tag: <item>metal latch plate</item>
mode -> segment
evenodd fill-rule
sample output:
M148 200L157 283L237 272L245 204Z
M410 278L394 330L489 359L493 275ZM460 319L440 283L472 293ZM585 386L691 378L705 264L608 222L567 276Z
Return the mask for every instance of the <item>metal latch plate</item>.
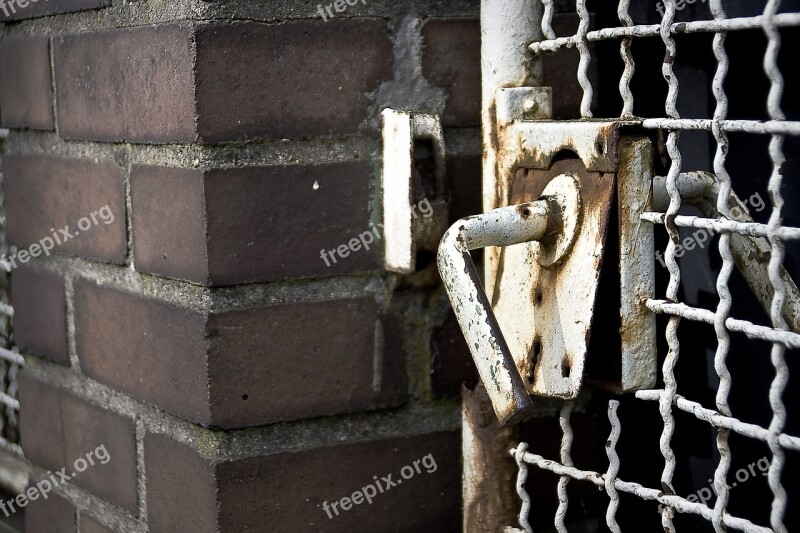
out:
M542 243L534 242L503 248L500 253L497 283L495 288L493 305L511 352L531 394L569 399L577 397L583 381L589 337L615 183L615 174L611 172L589 172L578 158L556 161L549 170L519 169L511 186L510 204L518 204L537 200L553 180L569 176L576 181L581 206L579 219L561 221L564 228L574 225L574 235L569 253L560 252L550 257L543 251L548 247L547 238ZM551 243L555 250L559 243Z

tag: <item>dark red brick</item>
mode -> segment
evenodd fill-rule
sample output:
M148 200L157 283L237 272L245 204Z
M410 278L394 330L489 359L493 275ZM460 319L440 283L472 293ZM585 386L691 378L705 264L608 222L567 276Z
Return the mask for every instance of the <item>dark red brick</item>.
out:
M370 231L368 210L371 169L366 161L308 166L295 166L209 171L206 181L210 274L214 284L223 285L291 278L332 276L376 269L380 264L374 247L369 251L362 249L328 266L321 257L321 249L331 250L349 242L363 232Z
M45 130L54 130L53 98L49 52L49 39L43 36L25 37L4 37L0 45L0 126L14 128L27 128ZM2 20L2 10L0 10L0 20Z
M67 254L119 264L124 262L127 250L125 204L121 168L110 160L93 160L11 155L3 157L3 169L5 185L8 240L23 249L55 234L63 241L59 229L69 227L69 232L81 234L54 247L53 253ZM91 223L87 231L78 231L79 223L84 218ZM114 221L107 224L105 220L112 220L111 216L97 213L108 205ZM97 225L90 218L93 213ZM18 263L22 258L18 252Z
M14 339L16 344L22 351L44 356L61 363L68 363L66 327L66 312L65 291L63 279L60 275L23 266L14 271L12 282L12 301L15 310L14 319Z
M373 298L329 302L301 303L211 314L208 325L211 344L209 359L212 416L216 425L229 428L366 410L397 405L405 400L404 364L401 358L382 357L382 379L378 390L374 389L375 332L378 309Z
M67 475L74 476L71 482L132 512L136 512L137 504L135 431L134 421L76 398L66 391L54 387L30 376L23 372L20 377L21 433L22 446L28 459L54 472L64 468ZM75 464L80 458L86 463L84 471L79 473ZM86 457L91 451L93 464ZM100 460L109 457L103 465Z
M454 223L464 217L482 213L482 186L481 182L482 168L482 158L481 154L473 155L456 154L448 156L447 165L447 174L448 190L450 195L449 208L450 221Z
M56 471L65 465L66 456L62 415L60 408L62 393L57 389L30 377L23 371L19 376L20 422L21 443L26 457L33 462L38 464L51 471Z
M148 496L148 526L152 533L170 533L180 531L190 531L198 533L216 533L221 530L217 528L217 510L216 485L212 461L202 457L191 448L162 436L147 433L144 446L146 481Z
M94 494L114 502L135 514L137 510L137 486L135 428L133 420L113 413L103 408L92 405L69 395L64 395L61 402L61 408L66 446L66 460L67 472L75 474L74 483ZM87 455L91 452L94 465L88 464L84 472L77 472L75 462L82 458L88 463Z
M207 460L186 446L148 435L145 441L148 501L156 502L147 514L151 531L174 531L182 519L190 520L194 531L317 531L352 533L382 531L460 531L460 440L457 432L444 432L405 438L395 438L363 443L350 443L293 453L289 452L237 460ZM372 504L364 502L329 518L322 506L325 501L331 504L390 474L401 483L374 497ZM419 460L420 472L402 481L401 474L403 467L412 465ZM420 461L429 455L432 474Z
M138 270L209 285L229 285L305 277L321 277L368 271L379 268L380 263L375 244L369 251L362 249L334 262L322 260L321 249L333 250L370 229L368 212L371 169L367 162L348 162L322 165L266 167L201 171L163 167L135 167L132 174L132 200L135 265Z
M73 533L77 532L76 523L76 511L68 501L52 492L46 498L38 498L27 505L24 514L25 531L33 533ZM35 484L39 480L33 479L31 485Z
M203 171L168 167L135 166L131 173L131 190L134 260L137 270L207 284L209 280L208 255L206 233L206 203Z
M460 440L457 433L440 433L431 435L363 443L221 463L217 468L220 505L220 524L223 530L242 531L258 529L296 531L315 530L351 532L398 531L459 531L460 499ZM389 474L402 483L375 497L372 504L365 502L335 516L329 518L323 507L323 502L331 502L352 496L354 492ZM429 455L436 464L436 470L431 474L420 464L421 473L402 481L400 474L401 468Z
M80 11L104 7L111 5L111 0L26 0L13 0L6 0L7 9L0 9L0 21L18 20L48 15Z
M80 533L114 533L112 529L106 527L96 520L84 514L80 514L79 518L80 526Z
M187 26L163 25L54 38L54 58L58 105L59 132L63 138L108 141L152 142L189 141L196 139L192 67L191 31Z
M368 100L364 94L375 90L381 81L391 77L392 48L384 21L375 19L297 21L279 24L239 23L217 23L201 26L197 32L197 92L199 132L202 139L212 142L247 139L256 137L299 138L321 135L355 133L367 116Z
M404 363L401 357L384 357L379 390L374 389L375 331L379 308L371 298L312 303L300 303L218 312L209 314L94 285L87 281L75 281L76 344L83 371L91 377L195 423L229 429L325 415L361 411L398 405L406 398Z
M448 20L432 19L425 24L422 31L424 49L422 65L425 78L432 83L445 89L447 98L445 109L442 119L445 126L463 127L480 125L481 99L480 31L479 22L475 20L453 19Z
M205 316L201 313L151 299L96 286L91 282L81 280L74 283L77 353L84 373L119 390L194 422L209 424L211 418L206 363Z

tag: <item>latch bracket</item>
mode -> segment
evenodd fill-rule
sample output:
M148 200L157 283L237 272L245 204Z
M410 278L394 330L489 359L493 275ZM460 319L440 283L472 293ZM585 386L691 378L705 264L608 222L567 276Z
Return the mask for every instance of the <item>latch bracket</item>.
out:
M555 185L570 180L574 185L582 209L563 221L557 238L561 240L571 236L569 249L558 250L558 246L546 247L546 242L533 242L501 249L499 261L499 275L495 288L493 305L510 350L531 394L572 400L579 394L583 381L590 330L593 316L615 179L615 173L588 172L579 160L566 159L555 162L548 170L519 169L511 189L511 204L524 203L549 194Z
M621 129L638 124L634 121L592 121L558 122L542 120L541 113L549 112L549 88L515 88L498 90L496 122L498 135L496 196L500 207L474 219L464 219L452 227L440 246L439 266L460 323L501 423L516 421L530 408L522 393L571 400L577 398L585 381L590 337L613 201L618 200L619 224L620 268L620 352L601 354L604 370L600 385L621 393L654 386L656 371L655 316L644 304L654 290L653 253L653 227L640 218L652 205L652 149L648 138L621 136ZM503 226L520 207L536 205L547 210L547 230L524 239L509 239L503 235L517 233L519 229ZM475 276L462 276L470 271L466 249L488 245L487 255L495 259L496 270L488 281L492 297L490 310ZM485 231L491 238L475 237Z
M446 152L442 126L439 116L421 113L413 113L385 108L381 114L383 150L382 185L383 213L383 228L385 236L384 263L387 270L403 274L414 273L416 266L416 253L421 249L433 249L447 227L448 217L448 207L445 196L445 166ZM415 198L421 191L415 190L414 175L414 141L425 140L432 144L435 169L435 198L424 198L429 204L432 216L428 218L416 216Z

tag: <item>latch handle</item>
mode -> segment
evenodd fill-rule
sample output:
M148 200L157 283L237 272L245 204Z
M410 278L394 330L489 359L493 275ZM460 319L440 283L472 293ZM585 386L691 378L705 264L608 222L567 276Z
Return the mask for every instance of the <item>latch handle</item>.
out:
M476 270L469 251L489 246L507 246L544 239L552 225L550 199L541 199L533 202L495 209L487 213L464 218L455 223L445 234L440 244L437 261L442 279L462 331L500 423L504 425L515 424L530 415L533 408L532 401L502 333Z

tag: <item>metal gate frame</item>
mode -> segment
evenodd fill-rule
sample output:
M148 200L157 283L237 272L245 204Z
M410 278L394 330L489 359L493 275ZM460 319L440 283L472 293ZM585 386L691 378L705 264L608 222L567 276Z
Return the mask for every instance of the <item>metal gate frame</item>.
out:
M498 87L542 87L542 63L531 54L526 45L543 37L540 23L544 13L540 0L481 0L480 16L481 36L481 114L483 147L482 188L483 211L488 212L505 204L498 189L498 139L494 118L496 114L495 95ZM483 388L480 384L475 393L464 389L462 405L462 433L463 477L462 496L464 509L462 530L466 532L480 532L499 531L513 522L516 493L506 481L516 476L516 466L506 452L518 443L517 427L502 428L494 416L492 406ZM484 250L484 288L490 302L493 295L498 266L499 248L489 247Z
M591 41L618 40L625 67L619 86L624 105L618 120L635 120L630 82L635 68L630 48L637 37L661 37L666 51L662 71L669 88L664 117L636 121L641 128L667 131L666 146L672 163L663 181L668 201L666 213L646 213L641 220L664 226L670 239L665 255L670 281L665 299L657 300L652 293L645 304L654 313L668 315L667 338L669 351L662 369L665 389L637 391L636 398L656 402L664 425L659 445L665 462L659 490L617 479L620 461L615 448L621 429L617 413L619 402L611 401L607 410L612 429L607 450L609 466L605 474L573 468L570 452L573 436L569 420L573 404L565 401L559 413L563 436L560 461L551 461L527 451L524 442L512 450L518 469L518 492L523 502L519 523L527 531L531 530L526 517L531 504L523 486L529 465L559 474L558 494L560 503L555 519L556 529L566 531L564 520L568 504L566 485L572 479L591 482L606 490L610 501L605 521L612 531L621 531L615 520L620 490L663 504L661 519L665 531L674 531L673 519L675 511L702 516L720 533L727 527L744 531L783 533L787 496L780 480L786 450L800 450L800 439L783 433L787 415L782 396L788 381L785 349L800 347L800 336L787 320L787 281L783 267L786 240L800 238L800 229L783 227L781 212L785 203L781 192L784 137L800 135L800 122L787 121L780 107L784 81L777 63L781 27L800 26L800 13L779 14L780 0L769 0L762 16L727 19L720 0L709 0L714 20L675 23L676 0L667 0L661 25L634 25L628 13L630 0L619 1L619 26L590 32L585 0L575 2L580 24L576 35L558 38L552 30L553 0L481 0L482 112L484 151L483 196L484 212L505 206L508 196L498 164L500 157L496 94L499 88L541 86L542 65L536 55L572 46L580 51L580 63L577 78L583 92L581 111L582 119L591 119L592 86L588 76ZM464 531L500 530L510 524L501 505L509 500L503 487L486 481L486 476L508 475L508 462L496 453L517 440L514 428L501 429L493 419L487 423L488 400L479 393L464 392ZM676 495L671 481L677 464L670 443L675 427L673 411L676 407L716 427L720 460L713 480L718 498L713 509ZM732 330L772 344L771 360L776 372L769 395L773 416L768 429L743 422L732 416L728 401L732 380L726 364ZM768 40L763 69L769 79L768 121L728 120L728 101L723 86L729 63L724 43L727 32L762 28ZM768 225L738 220L731 213L732 182L725 168L728 131L769 136L772 167L768 188L773 206ZM727 438L732 432L768 443L772 456L767 480L774 495L769 529L727 514L730 490L726 482L732 460ZM680 119L676 107L679 83L672 67L676 53L675 34L714 33L713 51L718 63L713 85L716 107L713 119ZM720 301L715 312L691 307L678 301L681 272L675 256L679 227L707 228L722 233L718 247L724 263L716 283ZM714 365L720 381L714 410L678 396L674 371L680 351L677 332L680 319L712 324L718 341ZM684 197L680 187L682 158L677 144L680 131L699 130L712 132L717 148L713 166L716 179L716 217L678 216ZM762 265L767 275L761 288L768 299L771 326L759 325L730 317L732 298L727 284L738 258L733 251L738 238L747 236L767 242L771 257ZM485 249L485 291L491 302L498 277L499 248ZM788 287L790 297L797 287Z

